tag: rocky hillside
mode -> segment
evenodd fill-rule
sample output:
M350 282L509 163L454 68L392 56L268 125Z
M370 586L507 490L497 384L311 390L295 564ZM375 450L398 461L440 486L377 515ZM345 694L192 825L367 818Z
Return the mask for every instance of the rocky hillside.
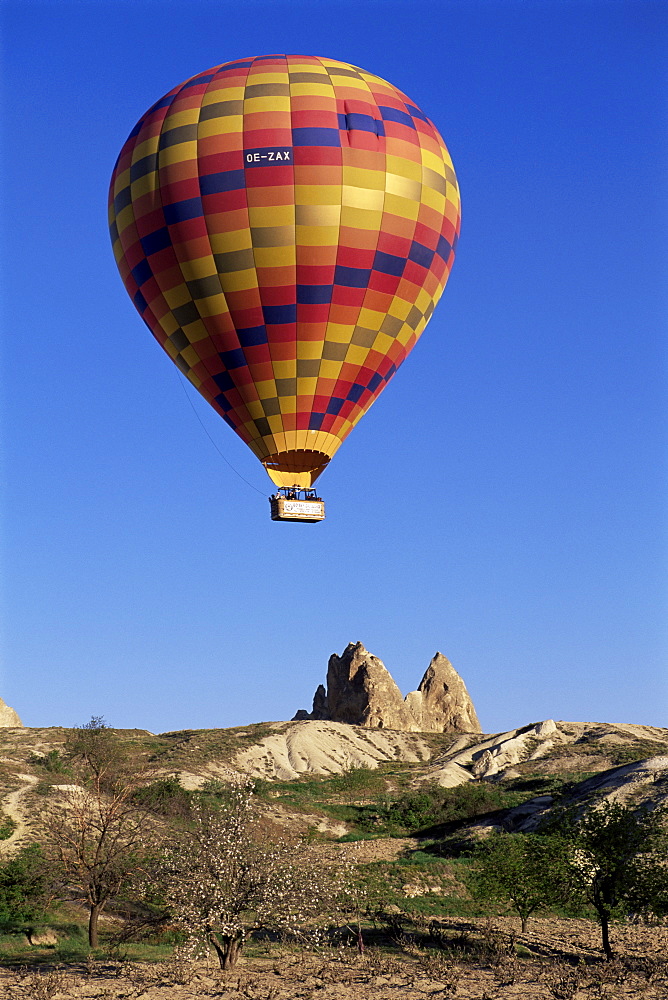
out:
M334 777L359 774L375 775L372 794L378 799L428 783L450 788L463 784L513 790L513 808L476 821L478 826L503 824L507 829L526 830L533 828L556 801L554 788L568 788L568 801L580 803L599 796L631 803L668 803L668 730L641 725L542 721L504 733L489 735L403 732L354 726L336 722L304 721L266 723L224 730L191 730L155 735L139 730L114 730L118 740L130 747L139 765L150 767L153 780L175 776L184 789L195 789L211 781L227 781L239 775L249 775L277 788L270 811L276 820L297 830L313 827L335 837L347 832L346 821L329 822L326 811L314 809L314 782L321 782L324 795ZM0 810L15 823L14 833L0 845L4 853L38 833L34 824L39 805L51 786L67 785L68 777L62 756L66 729L3 728L0 732ZM301 803L298 792L309 782L311 801Z

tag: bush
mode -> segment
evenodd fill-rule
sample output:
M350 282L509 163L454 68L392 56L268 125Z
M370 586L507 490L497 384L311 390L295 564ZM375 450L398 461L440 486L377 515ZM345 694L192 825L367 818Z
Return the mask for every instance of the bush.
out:
M72 773L69 764L63 757L58 749L52 749L44 755L33 754L29 762L34 766L40 767L50 773L57 774L68 775Z
M7 932L22 930L29 924L39 920L42 916L47 902L47 895L50 882L50 868L38 844L33 844L22 849L12 858L0 867L0 931Z
M169 777L154 782L138 789L133 794L133 801L139 807L164 816L178 816L188 813L190 806L190 794L181 786L177 777Z
M0 811L0 840L6 840L10 838L16 828L16 823L11 817Z
M468 783L452 788L444 788L435 784L424 785L417 791L408 792L384 804L368 806L347 807L346 818L354 823L358 830L364 833L403 835L440 827L470 819L514 805L519 800L517 795L510 795L498 787L483 783Z
M364 766L350 767L342 773L329 779L329 787L333 793L356 798L377 794L385 790L385 781L382 775L375 769Z

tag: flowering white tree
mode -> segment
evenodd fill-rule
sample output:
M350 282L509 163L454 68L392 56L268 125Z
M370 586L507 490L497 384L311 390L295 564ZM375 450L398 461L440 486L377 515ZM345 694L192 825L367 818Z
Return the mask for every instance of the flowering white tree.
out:
M228 797L217 807L194 804L192 825L166 854L167 896L177 923L185 930L193 944L213 947L223 970L236 965L248 933L254 929L271 928L300 932L331 897L327 872L309 865L302 854L305 849L282 843L261 843L256 826L252 782L230 785Z

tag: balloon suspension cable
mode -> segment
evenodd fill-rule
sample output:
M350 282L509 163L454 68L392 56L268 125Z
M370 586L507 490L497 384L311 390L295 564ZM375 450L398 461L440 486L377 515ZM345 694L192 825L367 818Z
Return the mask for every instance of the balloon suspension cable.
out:
M240 474L229 461L220 449L216 442L204 424L193 403L183 383L181 373L177 370L176 374L185 395L201 427L220 456L233 472L247 485L262 496L266 496L265 492L261 491Z

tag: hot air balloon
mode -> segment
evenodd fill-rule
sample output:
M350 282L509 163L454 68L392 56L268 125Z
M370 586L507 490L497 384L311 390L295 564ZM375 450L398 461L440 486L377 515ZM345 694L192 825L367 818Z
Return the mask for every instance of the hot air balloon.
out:
M181 371L260 460L278 490L271 499L273 519L321 520L325 510L312 485L417 342L441 295L453 263L460 222L460 199L451 159L435 125L406 95L372 73L335 59L294 55L269 55L228 62L191 77L156 102L133 128L116 163L110 186L109 221L115 257L127 291L151 332Z

